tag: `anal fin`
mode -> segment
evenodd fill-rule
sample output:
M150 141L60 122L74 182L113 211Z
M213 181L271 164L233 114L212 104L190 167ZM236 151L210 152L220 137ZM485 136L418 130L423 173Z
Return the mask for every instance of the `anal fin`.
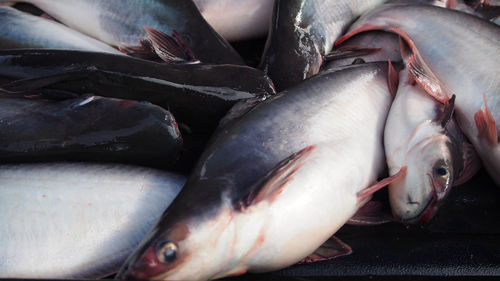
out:
M352 252L351 247L336 237L332 236L322 245L316 250L301 261L297 264L309 264L315 262L323 261L332 259L338 257L351 254Z

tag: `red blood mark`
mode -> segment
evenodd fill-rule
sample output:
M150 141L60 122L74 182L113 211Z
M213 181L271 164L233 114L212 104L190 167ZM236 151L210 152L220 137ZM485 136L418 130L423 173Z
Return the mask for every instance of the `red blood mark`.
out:
M185 239L188 235L190 232L188 226L185 224L177 224L173 230L170 234L170 238L174 241L181 241Z
M92 202L91 204L90 202L86 205L91 206L92 206Z
M136 101L126 100L121 102L120 102L119 106L122 107L128 106L132 104L136 103Z
M44 194L43 193L42 198L46 198L48 196Z

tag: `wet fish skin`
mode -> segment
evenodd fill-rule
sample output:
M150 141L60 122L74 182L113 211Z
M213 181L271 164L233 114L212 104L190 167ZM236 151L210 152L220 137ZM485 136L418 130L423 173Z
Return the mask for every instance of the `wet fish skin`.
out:
M182 138L173 115L164 109L149 103L107 98L96 96L85 96L60 100L51 100L43 97L35 98L29 98L1 95L0 100L0 161L7 162L75 161L87 160L94 161L129 163L148 165L158 165L162 167L173 167L180 154L182 143Z
M109 46L102 42L66 27L56 22L22 12L10 7L0 7L0 49L31 48L50 48L83 50L121 54L119 51Z
M323 58L332 48L335 41L355 18L364 12L384 2L386 0L354 1L349 0L337 1L330 1L322 0L318 1L298 0L276 0L273 13L273 17L260 67L270 76L279 92L280 91L297 84L303 80L318 73L323 62Z
M194 0L194 2L207 22L224 38L229 41L247 40L253 38L266 35L272 15L274 0Z
M408 168L405 177L389 185L389 197L393 215L397 220L407 224L423 224L433 217L455 183L464 174L464 170L475 168L464 165L471 156L467 154L470 147L462 133L459 129L454 118L442 120L443 115L451 114L445 106L426 93L420 86L407 82L408 75L407 71L401 77L397 94L388 115L384 136L385 152L390 175L396 174L404 165ZM469 175L473 175L476 171L470 171ZM446 120L446 125L441 122Z
M138 39L148 36L143 27L146 26L160 30L170 35L172 30L179 32L186 43L194 53L196 58L204 62L220 64L226 63L244 65L243 61L233 48L208 25L199 12L192 0L178 0L174 1L162 0L109 0L105 1L95 0L80 1L76 0L24 0L38 7L56 19L69 27L116 47L123 45L138 45Z
M0 219L2 226L0 230L0 241L2 248L0 255L0 278L75 278L86 279L104 277L116 272L123 261L181 189L185 181L185 177L181 175L142 167L110 164L56 163L42 164L0 165L0 179L3 183L0 187Z
M204 280L239 274L274 270L293 264L312 252L327 239L356 212L356 192L372 183L384 167L382 131L392 98L387 87L387 63L349 66L340 71L323 73L258 105L248 113L222 129L214 136L188 180L186 186L134 253L129 257L119 273L118 278L178 280ZM310 154L301 168L273 203L265 200L258 204L248 204L247 197L272 168L284 159L308 146L317 144L317 148L307 148ZM157 254L165 245L176 248L176 257L170 262L163 262ZM312 209L303 205L312 204L320 207ZM310 189L309 196L304 196L304 189ZM295 223L290 224L289 217L294 217ZM363 161L354 160L363 155ZM359 176L352 177L354 169ZM338 187L332 181L342 182ZM361 131L364 137L358 138Z
M455 107L458 124L466 136L470 140L488 172L494 179L496 183L500 185L500 147L497 140L488 139L480 134L476 123L476 114L483 115L486 102L493 122L487 125L491 128L490 132L498 134L498 124L500 124L500 98L498 94L500 86L500 27L492 23L474 16L456 11L425 5L414 5L396 6L386 5L366 14L353 24L348 34L339 40L338 44L354 34L366 29L373 30L390 30L403 36L412 49L406 51L405 61L410 67L417 82L430 94L441 101L447 100L452 94L456 95ZM424 15L426 20L424 25L420 20ZM454 35L460 33L460 38Z
M174 115L178 122L182 122L195 131L203 133L211 133L219 121L236 101L252 98L264 98L276 94L271 81L262 71L245 66L227 65L191 64L177 65L156 63L129 57L86 52L54 50L19 50L17 51L0 51L0 77L5 77L11 81L30 78L37 81L19 81L14 89L10 86L9 90L31 90L41 88L53 88L78 93L91 93L102 96L140 101L145 100L169 109ZM0 86L7 89L6 85Z
M399 44L399 39L397 35L391 33L378 31L372 31L359 34L348 40L338 47L342 48L344 46L360 46L376 48L380 48L381 50L369 55L359 56L355 58L336 59L336 60L329 61L322 67L326 70L335 67L352 64L356 58L361 58L365 62L387 61L398 62L402 61Z

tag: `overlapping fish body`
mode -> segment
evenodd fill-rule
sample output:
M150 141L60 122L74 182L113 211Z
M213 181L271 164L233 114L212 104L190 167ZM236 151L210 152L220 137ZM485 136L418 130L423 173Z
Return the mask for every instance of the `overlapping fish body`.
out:
M407 72L401 78L396 96L388 116L384 134L385 152L390 175L396 174L403 166L407 167L406 176L389 185L389 196L393 214L396 219L405 223L425 223L433 217L441 204L450 191L452 186L464 182L474 175L480 165L473 148L459 129L453 116L453 99L446 104L442 104L429 95L415 83L408 81Z
M204 62L220 64L224 63L235 64L244 64L242 59L230 45L212 29L199 12L192 0L177 0L173 1L159 0L145 0L141 1L131 0L110 0L106 1L94 0L81 1L77 0L22 0L38 7L57 20L73 29L79 31L115 47L127 45L139 45L139 39L147 36L144 26L154 28L168 34L174 30L180 34L185 42L193 52L196 58ZM15 2L9 0L0 2Z
M122 262L181 189L185 181L185 176L136 166L72 163L37 164L5 165L0 166L0 221L2 226L0 230L0 241L2 248L0 255L0 278L95 278L108 276L117 271Z
M164 109L149 103L107 98L96 96L85 96L60 100L51 100L42 96L26 98L18 95L2 96L0 98L0 161L5 162L83 161L92 161L115 162L149 165L156 165L160 167L173 167L181 152L182 140L177 124L171 113Z
M363 13L386 1L384 0L355 1L349 0L335 1L321 0L317 1L303 0L276 0L273 17L261 64L261 68L270 76L279 92L294 85L307 78L318 73L323 62L323 58L332 48L335 41L355 18Z
M23 79L12 84L0 86L9 91L26 91L45 88L63 90L82 94L91 93L101 96L150 102L168 109L173 113L178 122L185 124L193 130L199 132L212 132L220 120L236 101L255 98L263 99L275 93L272 82L262 71L245 66L196 64L162 64L124 56L90 52L55 50L15 50L13 51L0 51L0 78L9 81Z
M358 192L373 183L384 169L382 134L386 118L392 99L387 82L387 63L348 66L341 70L323 73L258 105L243 117L222 128L214 137L202 156L183 190L121 270L119 277L126 278L178 280L182 279L203 280L241 274L247 271L256 272L275 270L295 263L314 251L351 217L363 202L359 202ZM292 216L295 223L289 223Z
M0 49L30 48L42 48L82 50L122 54L117 50L102 42L64 26L54 21L24 13L13 8L1 6L0 9Z
M430 94L443 103L447 101L452 95L456 95L455 106L458 124L473 145L484 165L497 184L500 184L500 147L498 143L498 124L500 124L500 67L500 27L483 19L457 11L426 5L385 5L366 14L350 27L350 32L339 40L337 44L358 33L368 30L385 30L399 34L407 44L402 53L410 73L418 84ZM425 17L425 22L420 20Z

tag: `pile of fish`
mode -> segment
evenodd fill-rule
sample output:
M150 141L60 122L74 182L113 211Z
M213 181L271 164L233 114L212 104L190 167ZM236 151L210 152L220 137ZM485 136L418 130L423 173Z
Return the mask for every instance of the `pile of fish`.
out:
M500 186L500 151L498 134L500 114L500 1L467 0L371 0L367 1L287 0L106 0L26 0L21 2L0 0L0 224L0 278L102 278L115 274L120 279L207 280L253 272L275 271L298 263L318 262L349 254L352 249L333 235L345 224L372 225L393 221L408 224L423 224L432 219L454 185L464 184L483 166ZM243 57L232 47L261 37L265 50L253 50L253 56L262 56L259 64L246 65L253 58ZM383 211L371 195L387 186L392 214Z

